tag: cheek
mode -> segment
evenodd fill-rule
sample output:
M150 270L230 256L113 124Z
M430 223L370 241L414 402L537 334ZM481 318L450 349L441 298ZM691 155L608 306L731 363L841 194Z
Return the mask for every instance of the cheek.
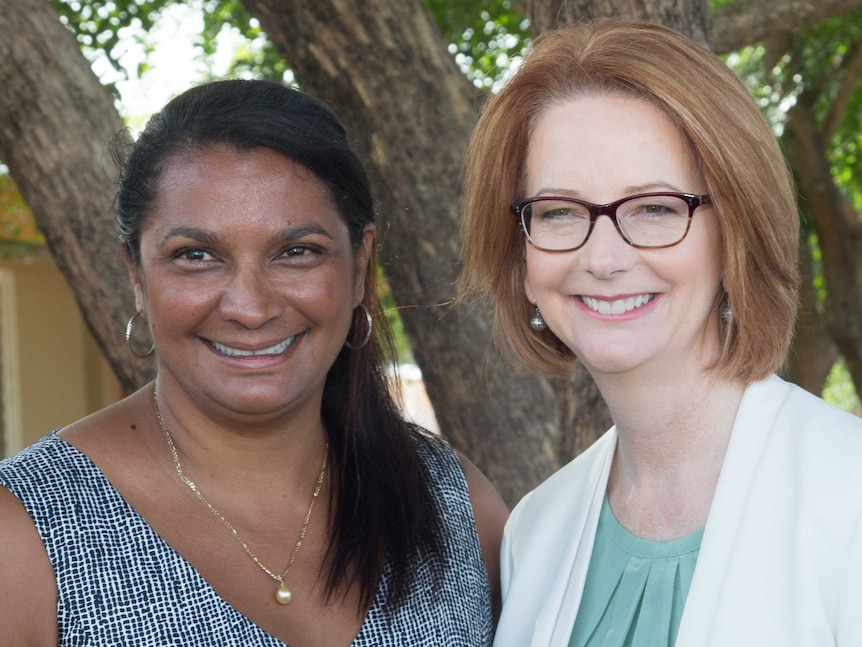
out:
M708 238L700 248L688 257L685 267L678 268L681 274L699 278L700 282L709 293L709 298L713 298L721 288L723 277L723 262L721 250L716 240Z
M157 297L162 304L173 311L182 310L192 310L203 309L206 305L217 301L220 291L209 286L200 284L178 283L165 283L159 290Z
M550 255L540 255L534 251L528 251L526 255L526 272L525 285L527 289L527 296L532 300L542 292L559 288L564 283L572 268L561 255L554 256Z
M344 267L338 268L333 267L298 279L284 282L278 290L287 305L310 318L321 321L334 318L341 324L349 327L354 306L356 276L352 269Z
M310 271L298 272L293 275L285 275L278 280L277 290L286 297L303 300L342 302L346 301L349 307L356 282L356 273L351 265L340 262L322 266Z
M217 297L213 291L201 287L178 284L162 283L159 288L151 285L146 298L146 307L148 311L148 317L154 329L178 329L192 324L204 317L216 307Z

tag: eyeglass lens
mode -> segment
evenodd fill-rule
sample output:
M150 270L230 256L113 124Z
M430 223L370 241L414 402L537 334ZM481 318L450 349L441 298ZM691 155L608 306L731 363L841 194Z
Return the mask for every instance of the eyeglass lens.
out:
M684 238L688 228L690 209L685 199L674 196L653 196L635 197L619 204L616 210L616 221L623 236L632 244L644 247L661 247L675 244ZM567 250L579 247L585 243L591 228L590 212L587 207L576 202L558 198L537 199L524 207L522 219L528 237L535 246L548 250Z

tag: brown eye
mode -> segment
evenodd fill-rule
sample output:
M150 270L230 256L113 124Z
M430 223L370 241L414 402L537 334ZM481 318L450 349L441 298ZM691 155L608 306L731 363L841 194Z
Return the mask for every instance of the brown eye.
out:
M321 253L322 251L318 246L305 243L306 244L297 244L286 247L282 252L282 256L289 258L307 256Z
M197 248L193 248L184 250L177 256L183 260L186 260L194 262L201 262L212 259L212 256L204 250Z

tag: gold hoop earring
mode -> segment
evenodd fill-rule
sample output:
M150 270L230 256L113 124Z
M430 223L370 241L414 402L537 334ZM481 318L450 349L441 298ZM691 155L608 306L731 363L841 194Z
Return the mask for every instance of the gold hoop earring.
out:
M367 325L367 330L365 335L361 342L357 344L353 344L346 340L345 341L345 346L351 350L358 350L366 346L371 337L373 328L373 319L371 314L367 307L361 302L356 308L361 308L364 312ZM354 330L352 326L351 331Z
M143 311L138 311L130 318L126 326L125 333L125 341L130 352L135 358L144 359L150 356L154 352L155 348L154 343L152 344L147 352L143 354L139 353L132 345L131 340L134 323L136 319L143 316Z

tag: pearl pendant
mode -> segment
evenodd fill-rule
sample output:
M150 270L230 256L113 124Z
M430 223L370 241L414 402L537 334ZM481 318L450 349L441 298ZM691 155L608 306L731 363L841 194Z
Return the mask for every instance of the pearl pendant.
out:
M292 600L292 593L290 589L283 585L277 589L275 596L277 602L282 605L288 605Z

